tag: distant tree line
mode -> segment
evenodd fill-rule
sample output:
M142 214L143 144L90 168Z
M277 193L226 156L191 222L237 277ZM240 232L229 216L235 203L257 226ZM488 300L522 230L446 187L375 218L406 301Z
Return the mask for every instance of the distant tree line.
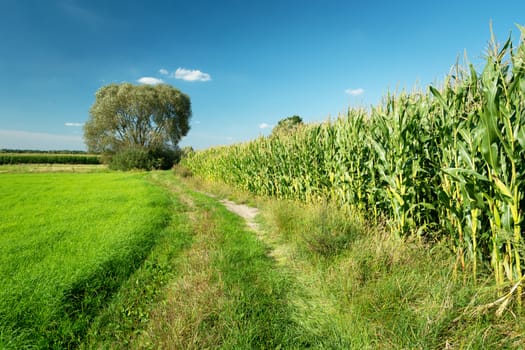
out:
M29 153L38 154L87 154L89 153L85 151L75 150L39 150L17 149L0 149L0 153L20 153L25 154Z
M68 154L46 153L0 153L0 165L7 164L101 164L101 157L97 155L83 154Z

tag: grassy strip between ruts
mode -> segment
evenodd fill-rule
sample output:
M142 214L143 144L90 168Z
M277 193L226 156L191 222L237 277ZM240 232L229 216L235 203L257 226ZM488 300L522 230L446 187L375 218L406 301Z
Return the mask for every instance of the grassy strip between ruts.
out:
M248 230L244 221L224 208L218 201L203 194L193 192L172 177L169 173L157 174L157 181L167 187L191 209L190 219L194 231L193 245L178 259L177 270L179 275L166 290L165 301L158 304L147 327L135 341L132 348L193 349L211 348L234 349L259 348L302 348L310 346L311 339L293 319L294 312L289 293L294 287L291 277L276 267L275 261L267 256L267 247Z

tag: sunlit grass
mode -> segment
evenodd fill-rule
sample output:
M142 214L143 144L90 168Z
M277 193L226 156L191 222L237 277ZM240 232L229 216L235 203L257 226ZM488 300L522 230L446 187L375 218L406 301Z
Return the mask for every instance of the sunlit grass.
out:
M283 349L308 347L312 340L293 319L293 309L289 294L295 288L287 274L276 268L275 261L267 255L267 246L257 238L240 217L228 211L215 199L201 193L196 193L165 174L160 181L169 187L176 187L177 197L186 203L193 234L193 245L176 259L179 275L167 289L165 299L158 304L146 329L131 347L136 348L151 347L166 349L250 349L254 348Z
M525 343L521 316L508 314L499 318L494 315L495 308L480 307L494 302L495 290L488 267L481 271L475 282L469 274L459 274L454 270L455 256L445 244L430 245L422 241L392 236L385 224L370 221L358 211L341 210L329 204L311 204L249 196L229 186L196 178L187 178L184 182L201 190L220 196L255 203L260 210L258 221L262 232L256 234L266 246L267 255L275 261L269 267L288 277L286 286L289 318L292 322L296 342L286 343L292 348L301 348L308 344L311 348L344 349L449 349L522 348Z
M106 173L98 174L0 174L0 192L2 196L0 203L0 333L0 347L17 348L24 346L51 347L71 347L78 343L84 335L89 324L131 272L139 266L169 220L169 201L167 195L160 189L144 181L143 174Z
M0 209L0 348L161 349L236 349L267 348L298 349L306 348L347 349L444 349L524 348L522 315L496 317L490 306L494 295L488 268L481 270L476 283L469 274L459 274L454 269L455 255L442 244L429 245L417 240L391 236L387 228L377 222L371 223L357 211L342 210L328 203L321 205L254 197L221 185L174 177L170 172L136 173L109 173L88 174L0 174L0 190L3 195ZM240 217L227 211L217 199L206 195L203 191L258 205L260 232L252 232Z

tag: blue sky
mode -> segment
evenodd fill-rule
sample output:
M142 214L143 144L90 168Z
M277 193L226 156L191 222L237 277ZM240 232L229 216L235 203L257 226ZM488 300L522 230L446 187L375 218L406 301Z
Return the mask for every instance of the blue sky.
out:
M387 91L439 83L465 51L479 70L490 37L489 24L491 20L498 40L504 41L511 32L516 41L520 36L515 24L525 24L525 1L407 1L265 0L259 1L237 0L136 1L128 0L0 0L0 148L37 149L85 149L82 137L82 124L87 120L96 90L112 82L151 83L161 80L188 94L192 101L192 128L180 144L198 149L244 141L267 134L280 119L297 114L307 122L321 121L344 112L348 107L376 105Z

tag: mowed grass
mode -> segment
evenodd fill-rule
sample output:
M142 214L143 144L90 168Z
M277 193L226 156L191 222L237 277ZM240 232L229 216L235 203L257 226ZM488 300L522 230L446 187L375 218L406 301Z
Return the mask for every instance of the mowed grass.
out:
M104 173L76 174L47 173L43 174L0 174L0 281L0 348L69 348L77 346L82 340L91 322L131 273L139 267L170 220L170 198L162 189L147 182L144 174Z

